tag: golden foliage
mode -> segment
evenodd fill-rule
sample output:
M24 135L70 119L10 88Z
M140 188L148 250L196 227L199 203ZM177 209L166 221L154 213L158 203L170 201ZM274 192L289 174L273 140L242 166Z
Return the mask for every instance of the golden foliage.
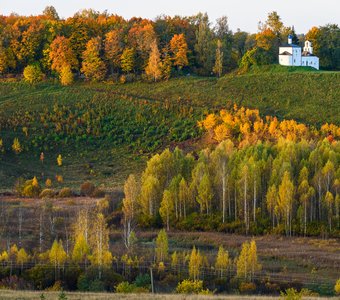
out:
M258 140L267 141L277 141L281 138L296 142L304 139L307 140L321 135L327 138L331 143L335 140L340 137L340 128L334 124L327 124L322 125L319 131L309 127L304 124L296 122L295 120L282 120L281 122L275 117L267 116L262 119L257 109L246 109L242 107L238 108L236 105L229 111L225 109L220 110L219 114L208 114L203 120L198 122L198 126L202 127L208 131L216 141L220 142L227 139L233 139L237 141L242 140L239 147L249 144L255 144Z
M188 46L186 42L184 34L175 34L171 40L170 43L171 50L173 53L173 58L175 67L176 66L180 69L184 68L183 67L188 65L188 57L187 59Z

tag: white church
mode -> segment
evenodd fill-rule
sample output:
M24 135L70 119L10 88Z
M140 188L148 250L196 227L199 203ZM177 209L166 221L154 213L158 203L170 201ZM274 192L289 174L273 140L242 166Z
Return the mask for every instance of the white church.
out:
M288 44L284 45L279 48L279 61L280 65L289 66L309 66L319 70L319 58L313 54L313 49L312 45L310 41L306 41L302 52L301 47L292 43L292 35L288 35Z

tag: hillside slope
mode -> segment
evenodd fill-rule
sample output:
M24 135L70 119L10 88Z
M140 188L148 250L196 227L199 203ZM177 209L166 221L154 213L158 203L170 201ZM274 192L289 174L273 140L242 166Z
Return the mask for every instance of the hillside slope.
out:
M5 153L0 154L0 190L10 190L18 177L31 178L36 175L41 181L61 174L64 178L64 185L76 187L85 180L89 180L104 184L105 188L121 186L129 172L138 172L142 169L149 154L153 153L164 147L198 139L201 134L196 125L197 121L202 119L205 114L223 107L231 107L234 103L252 108L259 108L262 115L274 115L280 118L292 118L311 125L319 125L328 121L340 125L340 73L332 72L309 72L275 73L266 72L236 76L230 75L220 79L191 77L180 78L154 84L141 82L124 84L91 84L79 83L70 87L62 87L47 82L34 88L21 83L0 83L0 136L3 140ZM11 148L14 138L18 138L22 145L23 151L19 154L14 154ZM56 165L56 156L61 153L64 159L62 168ZM44 152L45 160L40 162L40 152Z

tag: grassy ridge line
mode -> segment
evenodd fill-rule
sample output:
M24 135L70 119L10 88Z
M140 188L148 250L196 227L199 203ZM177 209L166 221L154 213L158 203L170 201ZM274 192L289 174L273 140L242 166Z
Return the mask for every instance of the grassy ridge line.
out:
M311 125L320 125L327 122L332 122L340 125L340 72L283 72L280 68L280 72L255 72L243 75L228 75L220 79L212 78L192 77L180 78L154 84L140 82L124 84L79 84L69 88L70 92L76 89L87 89L94 93L106 91L139 99L145 99L162 102L166 100L172 101L177 100L182 104L206 110L216 110L222 107L229 107L234 103L252 108L258 108L262 115L277 115L280 119L287 118L292 118ZM60 90L60 87L48 85L41 92L48 94L56 89ZM5 98L17 98L19 94L10 92ZM22 84L19 88L25 96L25 88ZM11 88L11 84L7 83L7 90ZM0 103L2 93L0 86Z
M223 106L229 107L234 103L252 108L258 108L262 115L274 115L280 118L292 119L311 125L320 125L327 122L332 122L340 125L340 114L339 110L340 102L340 72L297 72L295 73L270 73L250 74L235 76L229 75L219 79L194 77L180 78L154 84L138 82L122 85L118 84L110 85L99 85L109 90L145 98L174 100L179 99L189 103L193 106L203 107L207 110L217 109ZM86 88L92 89L93 85Z

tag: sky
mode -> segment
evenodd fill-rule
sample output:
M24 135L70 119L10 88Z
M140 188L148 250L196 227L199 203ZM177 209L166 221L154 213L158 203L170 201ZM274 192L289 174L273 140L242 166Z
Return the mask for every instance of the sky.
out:
M269 12L273 11L277 11L283 21L285 26L294 26L297 33L306 33L311 27L325 25L329 23L333 23L340 24L340 0L110 0L26 0L0 0L0 14L4 15L8 15L13 12L23 15L36 15L41 13L46 6L53 5L56 9L60 17L65 18L71 16L80 9L91 8L101 12L105 10L111 13L120 15L128 19L134 16L152 19L162 14L173 16L175 15L188 16L193 15L199 12L207 12L211 21L215 20L219 17L224 15L228 16L230 28L234 31L238 28L245 31L252 32L257 32L258 21L265 21Z

